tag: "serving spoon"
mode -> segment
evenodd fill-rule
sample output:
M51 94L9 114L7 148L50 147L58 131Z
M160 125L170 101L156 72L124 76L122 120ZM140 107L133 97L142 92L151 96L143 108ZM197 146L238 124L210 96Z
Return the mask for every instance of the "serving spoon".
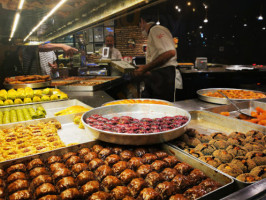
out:
M217 90L217 92L226 98L237 110L237 112L239 112L241 114L250 118L256 118L252 116L246 113L245 113L242 111L241 110L235 103L236 102L232 102L234 101L232 100L226 95L222 92Z

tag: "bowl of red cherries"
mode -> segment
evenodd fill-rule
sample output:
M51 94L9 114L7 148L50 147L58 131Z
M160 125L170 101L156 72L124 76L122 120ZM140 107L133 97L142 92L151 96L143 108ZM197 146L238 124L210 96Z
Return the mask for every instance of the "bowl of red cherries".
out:
M86 131L93 135L97 139L107 142L125 145L141 145L161 143L174 139L180 136L184 133L191 118L190 114L186 111L180 108L172 106L151 104L130 104L128 105L116 105L96 108L85 113L82 117L82 121L85 127Z

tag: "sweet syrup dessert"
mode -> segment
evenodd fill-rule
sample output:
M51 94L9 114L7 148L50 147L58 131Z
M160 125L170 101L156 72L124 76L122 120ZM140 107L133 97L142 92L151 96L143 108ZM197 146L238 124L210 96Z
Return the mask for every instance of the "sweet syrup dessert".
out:
M89 117L85 120L87 124L97 129L113 132L120 133L154 133L171 130L172 129L177 128L185 124L188 120L189 119L185 116L178 115L173 117L166 116L166 117L150 119L151 118L143 118L139 120L140 119L133 118L129 116L115 117L108 119L100 115L95 114Z

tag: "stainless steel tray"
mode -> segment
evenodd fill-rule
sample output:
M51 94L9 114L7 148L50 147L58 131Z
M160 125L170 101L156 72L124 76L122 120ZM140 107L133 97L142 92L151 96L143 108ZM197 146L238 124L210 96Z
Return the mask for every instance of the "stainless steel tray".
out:
M260 91L250 90L242 89L226 88L211 88L207 89L202 89L197 91L198 98L202 100L210 103L221 104L229 104L229 103L226 98L222 98L214 97L204 96L203 94L207 93L208 92L216 92L218 90L244 90L249 91L258 92L262 93L266 95L266 93ZM233 100L241 102L245 101L254 100L258 100L256 99L231 99Z
M93 134L95 138L107 142L125 145L143 145L160 143L168 141L178 137L182 135L185 131L188 124L190 120L190 114L186 111L180 108L171 106L151 104L131 104L127 105L123 104L124 105L116 105L96 108L92 110L85 113L82 117L82 121L84 125L86 130L90 130ZM85 119L90 116L95 114L98 114L104 116L102 117L111 118L115 116L130 116L137 119L144 118L158 118L166 116L184 115L188 117L188 122L180 127L167 131L155 133L143 134L135 134L117 133L106 131L100 130L92 127L85 123Z
M83 106L83 107L92 109L93 108L76 99L72 99L74 100L69 100L53 102L42 103L38 104L24 105L18 105L10 107L0 107L0 111L4 111L14 109L20 109L25 108L32 107L35 109L36 109L38 105L42 105L44 109L45 109L47 114L46 113L46 118L55 117L55 113L64 109L71 106L78 105ZM1 128L1 124L0 126Z
M78 128L78 125L74 124L73 120L76 115L80 114L82 113L76 113L78 114L73 114L61 116L47 118L32 120L21 122L12 123L8 124L0 125L0 129L8 129L16 126L20 124L26 125L37 124L41 122L47 122L53 119L54 119L60 122L62 128L58 130L58 134L61 140L67 145L74 143L82 143L95 140L95 139L90 132L83 129Z
M14 88L12 89L24 88L28 87L36 89L34 88L41 88L45 87L50 86L51 81L47 81L45 82L36 83L20 84L9 84L3 83L3 84L6 89L10 89Z
M90 86L76 86L72 84L65 85L61 86L57 86L57 88L66 91L93 91L110 87L113 84L117 81L118 81L120 77L118 76L116 76L114 80L101 80L96 78L95 81L92 77L92 79L84 80L87 82L93 82L98 81L102 83L96 85Z
M246 113L251 114L251 112L256 110L256 107L259 107L265 110L266 110L266 102L258 101L244 101L246 102L242 102L236 103L239 108ZM219 114L222 112L229 112L230 114L229 118L230 117L232 117L234 118L239 116L239 114L236 110L235 107L230 104L231 105L223 105L211 108L205 109L203 110Z
M232 187L233 179L231 178L227 175L218 171L218 170L211 168L209 168L206 164L195 159L185 154L166 144L161 144L160 146L156 146L172 155L173 155L178 158L181 162L185 162L189 164L194 168L196 168L202 171L209 177L221 184L222 186L219 188L197 199L212 199L211 197L215 196L216 199L220 198L231 193L233 188ZM24 163L28 162L33 159L38 158L42 159L43 160L47 160L50 156L54 155L58 155L59 156L69 152L77 152L79 149L87 147L90 148L94 145L97 144L102 144L101 142L97 141L93 141L81 144L63 148L47 152L25 157L7 161L0 163L0 168L4 169L11 165L19 163ZM104 143L104 145L109 145L105 143Z
M101 89L107 87L111 85L111 82L109 81L98 81L102 83L100 83L96 85L88 86L76 86L71 84L67 85L59 86L56 88L66 91L93 91ZM88 79L86 82L90 82ZM94 82L93 80L92 82Z
M230 134L230 133L235 131L247 133L245 132L252 130L257 130L262 132L266 135L266 127L264 126L259 125L236 119L227 117L222 115L209 112L205 111L190 111L191 116L191 120L188 126L188 128L193 128L197 130L201 134L205 134L210 135L211 133L218 132L222 132L226 134ZM242 188L248 185L250 185L250 183L242 182L231 176L229 176L233 179L234 179L237 184L237 188ZM170 141L169 144L174 147L186 154L200 161L200 160L192 156L184 151L180 148L176 146L174 141ZM206 163L205 164L212 168L217 169L212 166Z
M153 99L141 98L137 98L135 99L122 99L108 102L103 104L102 106L105 106L110 103L114 103L122 101L131 101L129 100L138 101L144 101L148 100L151 101L162 102L170 106L174 106L174 104L168 101L159 99ZM128 104L126 105L131 104L135 104L133 103L119 103L119 105L124 104ZM114 105L116 105L115 103Z

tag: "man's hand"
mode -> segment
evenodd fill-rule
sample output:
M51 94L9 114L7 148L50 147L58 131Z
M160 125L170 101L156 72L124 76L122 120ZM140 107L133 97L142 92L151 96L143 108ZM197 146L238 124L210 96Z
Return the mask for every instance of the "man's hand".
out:
M72 57L74 53L78 52L78 49L74 48L71 47L66 45L62 45L62 48L64 52L66 57Z
M150 74L149 70L148 72L146 72L145 67L145 65L142 65L137 67L139 68L133 71L133 76L138 77L136 76L141 76Z
M52 64L48 62L48 64L51 68L53 70L57 69L57 64L56 63Z

